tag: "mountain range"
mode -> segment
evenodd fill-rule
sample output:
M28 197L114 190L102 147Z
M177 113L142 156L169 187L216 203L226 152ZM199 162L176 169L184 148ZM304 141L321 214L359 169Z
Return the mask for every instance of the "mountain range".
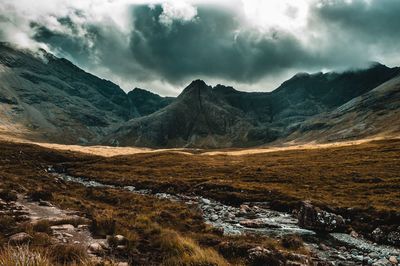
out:
M321 142L361 138L389 134L398 134L400 130L399 120L400 100L400 68L392 68L376 63L365 69L313 74L299 73L271 92L242 92L225 85L209 86L202 80L196 80L187 86L178 97L163 97L138 87L126 94L118 85L85 72L66 59L56 57L44 50L32 51L19 49L3 42L0 46L0 130L4 133L39 141L88 145L99 144L124 146L217 148L253 146L280 142Z

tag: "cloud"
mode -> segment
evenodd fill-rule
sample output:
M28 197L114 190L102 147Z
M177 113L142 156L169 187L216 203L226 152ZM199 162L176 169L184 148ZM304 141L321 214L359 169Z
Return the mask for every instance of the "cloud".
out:
M154 90L165 95L176 95L182 87L192 79L201 78L217 83L228 83L240 89L250 88L270 91L286 78L298 71L315 71L359 67L371 61L379 61L391 65L400 65L400 60L397 47L400 37L398 30L400 26L400 2L396 0L268 0L231 0L227 1L197 0L162 1L152 0L90 0L86 1L42 0L34 4L29 0L3 0L0 4L0 39L31 47L44 47L59 56L66 57L86 70L117 82L128 90L138 86Z

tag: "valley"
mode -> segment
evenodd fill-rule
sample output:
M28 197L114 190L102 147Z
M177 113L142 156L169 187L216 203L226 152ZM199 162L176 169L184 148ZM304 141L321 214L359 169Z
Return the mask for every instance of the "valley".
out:
M0 175L2 179L1 189L28 196L37 191L50 193L51 197L45 199L59 208L71 211L78 211L91 223L90 231L98 238L105 234L122 235L129 241L122 253L107 246L99 255L104 259L143 265L156 265L167 259L197 263L248 265L280 265L295 262L302 264L327 265L331 262L358 265L363 261L373 263L397 256L395 239L377 238L375 232L378 227L387 236L395 234L399 218L399 180L400 142L397 138L368 141L356 144L309 149L296 149L253 154L232 155L228 152L212 154L196 151L143 151L139 153L107 157L73 151L46 148L26 143L2 142ZM299 223L304 202L308 200L317 211L343 217L345 223L339 228L325 223L323 227L307 216L306 223ZM53 241L38 243L36 232L25 229L33 238L30 246L33 250L54 245ZM12 231L18 233L24 223L19 222L1 233L4 242ZM195 251L187 253L185 248L176 254L173 239L178 239L176 244L188 243ZM297 245L295 240L289 240L294 234L303 239ZM111 224L116 225L100 229L92 225ZM378 242L381 246L372 245L368 242ZM107 233L98 230L114 230Z

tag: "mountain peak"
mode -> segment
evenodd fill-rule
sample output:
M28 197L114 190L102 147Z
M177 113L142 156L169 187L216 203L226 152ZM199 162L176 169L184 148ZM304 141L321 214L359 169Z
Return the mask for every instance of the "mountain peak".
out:
M212 87L206 84L203 80L198 79L193 81L182 91L182 92L178 97L184 96L197 95L203 92L211 91Z

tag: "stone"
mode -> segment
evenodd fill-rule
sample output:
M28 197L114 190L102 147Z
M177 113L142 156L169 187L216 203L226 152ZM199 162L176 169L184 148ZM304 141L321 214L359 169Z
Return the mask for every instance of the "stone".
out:
M256 219L250 219L246 220L240 221L240 225L245 227L252 228L280 228L280 226L264 222L264 221Z
M23 232L12 235L9 239L9 242L13 244L24 244L32 240L32 237L28 234L24 232Z
M41 200L39 200L39 206L51 207L55 206L54 205L47 201Z
M359 235L356 231L352 230L350 233L350 237L351 236L355 238L358 238L359 236Z
M81 230L84 230L89 229L89 225L83 224L80 225L79 224L77 228Z
M115 265L119 266L128 266L130 265L126 262L120 262Z
M116 250L122 251L126 250L127 246L123 245L118 245L117 247L116 245Z
M68 233L62 233L63 236L66 237L70 238L74 236L73 235Z
M325 211L324 211L319 208L314 206L308 201L304 201L301 206L298 216L298 222L301 227L319 232L338 232L343 231L345 226L345 222L342 216L338 215Z
M214 221L218 220L218 215L214 214L210 217L211 222L212 221Z
M120 243L124 242L126 240L124 236L122 235L116 235L114 236L116 240Z
M203 204L207 204L207 205L211 204L211 201L208 199L202 198L201 201Z
M379 258L379 254L375 252L372 252L368 254L369 257L375 259Z
M395 265L398 264L398 261L396 257L394 256L390 256L389 258L389 262Z
M329 249L329 247L322 243L319 244L320 249L324 251L328 251Z
M380 259L372 264L372 266L389 266L392 264L385 258L381 258L383 259Z
M102 246L98 243L91 243L88 248L88 251L91 253L96 254L100 254L104 252L104 250Z
M51 226L50 228L55 231L61 231L65 230L66 231L70 231L74 230L75 227L73 225L69 224L65 224L61 225Z

